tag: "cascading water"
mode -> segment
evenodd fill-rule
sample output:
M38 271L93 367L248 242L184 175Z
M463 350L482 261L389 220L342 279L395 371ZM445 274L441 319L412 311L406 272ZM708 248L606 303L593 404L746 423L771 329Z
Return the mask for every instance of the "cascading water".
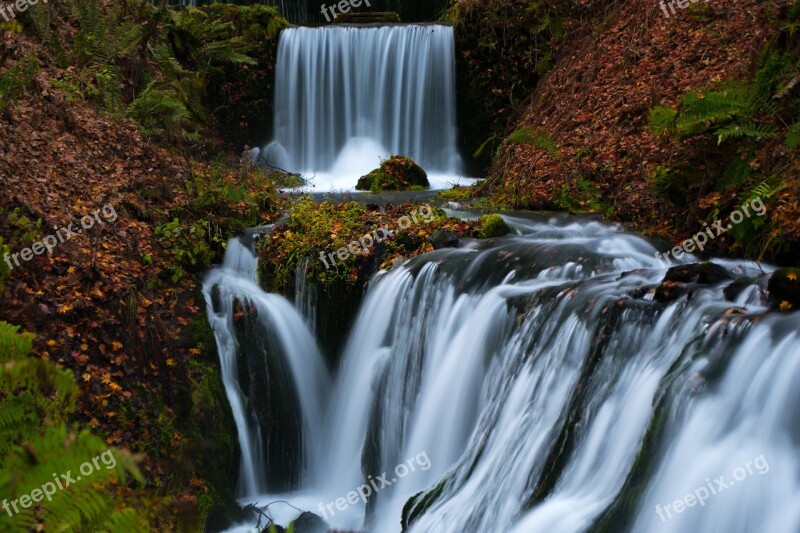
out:
M237 338L237 319L249 315L268 332L276 337L276 350L288 365L294 384L304 384L290 392L298 395L302 424L302 450L298 470L301 476L319 456L321 437L318 432L322 422L324 400L329 396L329 376L310 331L291 303L277 295L264 293L256 282L257 261L251 250L239 239L232 239L228 245L223 265L212 270L206 277L203 288L210 324L215 333L221 366L221 373L236 425L242 455L239 494L245 497L261 493L270 487L268 473L279 466L268 460L271 436L264 435L253 405L255 401L253 392L260 393L267 384L254 383L248 396L243 390L240 371L249 372L251 368L239 369L240 344ZM267 358L270 354L264 349L262 353L251 353L250 356ZM277 460L292 461L291 457L278 453ZM276 365L264 365L272 369Z
M410 25L302 27L285 29L281 34L276 69L274 136L272 142L256 155L274 166L303 174L319 189L353 189L358 178L377 167L381 158L396 154L410 156L428 171L432 188L443 188L458 179L462 164L458 155L455 104L455 58L453 30L449 26L433 24Z
M331 527L384 532L407 530L414 532L514 531L799 532L800 446L800 318L768 312L762 290L764 273L753 263L718 261L732 276L743 278L737 294L724 290L731 282L694 286L690 294L669 302L654 301L653 290L665 276L648 241L598 222L506 217L518 234L425 254L375 278L363 303L337 371L333 388L305 401L328 406L324 416L303 418L304 443L318 456L292 490L249 495L243 502L284 500L325 517ZM212 285L221 285L228 298L247 298L264 303L258 315L280 312L303 321L284 300L259 293L248 268L216 270L205 285L210 302ZM289 344L282 356L307 364L292 375L297 389L309 393L325 380L319 351ZM234 309L229 305L214 314L224 367L230 352L223 355ZM388 485L371 493L369 501L335 505L384 474ZM278 522L286 523L299 514L293 507L275 502L269 509ZM236 383L226 378L229 395L242 397ZM678 507L674 504L692 494L695 505ZM240 429L240 439L256 439L255 432ZM727 488L720 491L714 481L724 475ZM307 328L299 324L295 333L311 338ZM238 415L237 428L247 417Z

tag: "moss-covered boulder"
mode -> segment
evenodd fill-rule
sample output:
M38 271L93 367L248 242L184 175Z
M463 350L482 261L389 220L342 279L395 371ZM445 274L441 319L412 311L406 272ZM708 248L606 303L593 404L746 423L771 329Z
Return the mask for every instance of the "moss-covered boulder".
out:
M482 216L479 220L479 225L478 236L482 238L492 238L506 235L511 232L511 229L499 214L488 214Z
M356 186L356 190L368 190L372 192L389 191L424 190L430 187L426 172L410 158L402 156L393 156L381 162L380 167L359 179Z
M776 307L782 311L792 311L800 309L800 268L783 268L774 272L770 278L768 284L768 290L772 301Z

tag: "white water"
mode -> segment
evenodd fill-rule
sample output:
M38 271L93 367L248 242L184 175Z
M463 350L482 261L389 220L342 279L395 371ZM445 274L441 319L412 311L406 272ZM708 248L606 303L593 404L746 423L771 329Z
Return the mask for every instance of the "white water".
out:
M273 141L254 154L274 166L302 174L316 190L353 190L359 177L378 167L381 160L391 155L407 155L427 170L432 189L446 188L460 181L461 161L458 154L455 103L455 59L453 29L447 25L405 25L309 27L288 28L281 33L277 58Z
M663 276L650 243L600 223L563 220L540 221L507 217L519 235L422 256L373 281L351 333L332 391L312 400L328 407L325 415L303 425L318 457L295 492L252 495L242 501L264 504L280 499L323 516L324 507L364 484L366 474L398 480L375 495L368 517L361 502L327 517L331 527L379 532L400 532L401 509L414 494L436 488L431 503L410 527L412 532L513 531L590 532L621 495L633 498L632 514L612 530L643 532L800 532L800 409L800 320L797 315L759 317L767 310L755 284L735 301L747 307L747 315L729 316L721 285L697 289L690 298L659 305L636 291L657 284ZM769 465L706 501L662 522L656 511L722 475L732 481L732 472L761 456ZM296 310L254 295L285 315L293 314L289 336L309 335ZM429 459L429 469L418 468L400 479L394 468L423 454ZM310 391L323 377L309 371L294 373L298 390ZM638 486L627 480L642 452L650 472ZM268 507L278 522L285 524L299 513L284 503ZM736 275L758 276L753 264L719 261ZM656 419L663 422L652 449L642 451L645 435ZM560 469L550 470L567 428L572 432ZM298 358L303 349L289 346L285 356ZM307 360L307 369L322 365Z
M303 419L303 430L305 446L303 453L304 464L311 471L319 453L322 442L319 432L322 422L324 403L329 395L329 376L312 334L291 303L277 295L264 293L256 282L257 261L253 253L238 239L232 239L228 244L224 264L208 273L203 286L210 324L215 333L221 365L222 378L233 413L242 454L239 494L244 497L261 493L266 489L268 466L265 459L262 434L254 414L248 411L244 395L239 385L237 363L239 349L234 326L235 302L252 304L258 319L275 335L290 368L295 383L304 385L297 390ZM214 290L218 291L219 309L214 309Z

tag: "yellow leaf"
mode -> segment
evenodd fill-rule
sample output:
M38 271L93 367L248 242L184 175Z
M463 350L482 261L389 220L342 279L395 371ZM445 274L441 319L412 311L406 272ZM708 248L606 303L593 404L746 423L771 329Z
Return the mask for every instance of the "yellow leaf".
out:
M74 266L71 266L67 269L67 273L72 274L76 271L75 270Z
M120 342L116 341L113 341L112 344L112 349L115 351L117 351L123 347L123 346Z
M86 372L82 374L82 379L83 377L84 382L86 382L90 381L91 377L91 374L87 372Z
M791 272L787 274L787 279L794 281L797 280L797 275L793 272Z
M63 305L63 306L59 308L58 313L61 314L65 314L72 310L72 306L68 305Z
M792 309L792 305L787 301L781 301L779 307L781 311L786 311Z

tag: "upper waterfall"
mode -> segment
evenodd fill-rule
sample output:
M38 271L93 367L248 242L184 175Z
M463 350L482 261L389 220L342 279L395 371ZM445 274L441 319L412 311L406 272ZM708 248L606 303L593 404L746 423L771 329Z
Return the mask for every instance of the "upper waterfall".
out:
M442 187L462 170L457 147L455 84L455 49L453 29L449 26L434 24L399 25L369 26L300 27L287 29L281 35L277 59L274 128L273 140L260 154L269 164L306 175L317 188L353 189L358 177L377 167L382 159L394 154L409 156L429 172L433 188Z

